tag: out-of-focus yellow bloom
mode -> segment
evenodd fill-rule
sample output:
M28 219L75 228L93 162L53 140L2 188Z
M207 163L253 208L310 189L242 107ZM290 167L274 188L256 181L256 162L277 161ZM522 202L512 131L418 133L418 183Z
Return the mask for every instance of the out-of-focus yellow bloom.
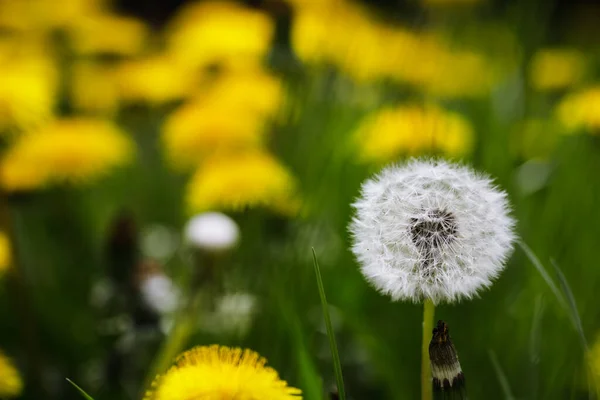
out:
M81 54L99 54L134 55L140 53L144 45L149 34L148 28L139 19L108 14L100 14L85 18L80 20L70 31L71 42L75 51Z
M126 62L119 68L118 79L121 97L126 101L131 102L148 102L152 104L159 104L187 97L195 87L195 74L191 71L181 67L172 59L165 55L160 55L149 58Z
M600 336L598 336L593 345L587 353L585 358L586 364L586 369L588 372L588 377L592 386L592 390L598 395L600 395ZM590 387L586 385L586 390Z
M266 121L275 114L283 100L283 92L280 81L272 76L260 71L247 71L243 73L226 73L208 86L200 97L176 110L166 121L163 132L163 138L169 159L175 166L186 167L198 165L204 157L213 153L238 151L256 147L263 142Z
M115 67L92 61L79 61L73 65L71 80L70 84L71 102L75 109L86 112L105 114L111 114L117 110L119 102L119 92L117 83Z
M9 45L0 47L0 133L11 129L24 130L35 128L38 124L47 120L51 117L55 100L57 84L57 71L48 57L35 52L27 47L20 50L13 48Z
M192 178L187 189L187 201L188 209L191 213L195 213L209 210L228 210L237 211L245 208L264 207L286 214L292 214L296 212L298 207L298 201L295 197L296 185L295 180L289 171L275 159L267 153L254 151L238 154L218 155L208 160L201 165Z
M238 3L222 1L209 1L192 3L184 7L173 21L168 32L168 41L169 47L175 57L185 65L200 68L216 64L231 68L244 67L249 64L259 64L269 50L274 32L274 23L267 15L259 11L247 8Z
M390 50L393 39L405 33L401 30L395 31L373 19L361 6L345 1L332 1L323 3L307 2L313 6L303 5L297 7L292 28L292 45L296 53L304 62L316 64L333 64L349 75L360 80L376 79L389 73L393 64L394 56Z
M464 117L456 113L444 110L435 106L424 107L415 105L408 105L382 110L369 117L358 129L355 138L355 144L362 161L380 163L392 161L402 155L415 155L427 152L441 152L450 156L460 156L470 151L473 139L473 134L471 125Z
M315 64L332 64L351 77L360 81L368 81L386 78L409 83L418 87L429 94L442 97L473 97L489 92L493 79L493 70L485 57L477 52L459 49L454 51L440 36L429 34L418 34L402 28L390 26L376 20L366 10L351 2L338 1L314 6L297 7L292 29L292 44L295 52L304 62Z
M570 87L579 83L584 75L586 66L585 58L582 53L571 49L545 49L537 52L532 58L529 71L532 87L540 91L562 89Z
M19 396L21 394L23 387L23 383L20 375L10 359L0 350L0 397L5 398L11 398Z
M100 177L114 167L120 166L131 160L134 150L134 146L131 140L112 124L101 120L79 118L59 120L49 124L39 131L21 136L17 140L7 151L0 165L0 182L5 189L13 191L37 189L50 183L65 181L75 183L85 182Z
M9 269L12 261L12 254L11 245L10 241L8 237L4 232L0 232L0 276ZM0 372L0 378L2 375ZM1 366L0 369L1 372Z
M425 55L412 66L404 69L404 75L408 81L422 87L424 91L432 95L447 98L476 97L489 93L493 82L490 67L483 56L474 52L466 51L454 51L442 50L438 52L434 52Z
M57 28L68 28L79 22L79 20L101 12L105 7L106 0L0 0L0 27L12 31L30 31L34 30L41 31Z
M290 400L301 399L301 390L289 386L280 378L275 370L265 365L267 361L257 353L252 350L213 345L209 346L196 347L180 355L176 360L173 366L163 375L156 379L151 390L147 392L144 400L221 399L253 400L257 399L272 400Z
M567 131L571 132L583 129L588 130L593 133L600 133L600 86L593 86L573 93L567 96L561 101L557 107L556 112L557 117Z

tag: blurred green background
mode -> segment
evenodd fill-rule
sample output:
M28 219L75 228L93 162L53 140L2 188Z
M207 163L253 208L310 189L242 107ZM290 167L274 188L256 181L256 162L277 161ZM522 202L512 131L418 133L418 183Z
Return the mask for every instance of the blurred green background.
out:
M166 342L182 350L195 345L218 343L255 349L292 385L303 389L305 399L327 398L335 381L312 263L311 246L318 255L335 328L348 394L351 399L411 399L419 397L421 305L391 302L366 284L349 249L348 225L361 182L386 164L421 155L461 160L489 173L509 194L521 239L530 246L559 288L561 282L550 262L554 259L572 290L589 350L584 345L568 314L524 252L518 247L498 281L478 299L437 308L435 317L447 321L466 377L470 399L586 399L597 395L594 384L600 377L600 330L598 244L600 221L598 173L600 166L599 6L594 3L445 0L354 2L341 0L221 2L112 2L100 0L0 0L0 57L1 207L0 348L21 376L15 379L8 366L0 366L0 397L63 399L80 398L64 378L71 378L97 399L138 399ZM238 246L216 260L216 276L200 282L195 278L209 265L187 244L182 230L191 215L218 210L233 218L241 228ZM155 275L170 281L157 303L178 299L183 308L154 306L143 294L144 283ZM192 324L179 343L172 338L182 317ZM188 298L200 299L192 315L185 315Z

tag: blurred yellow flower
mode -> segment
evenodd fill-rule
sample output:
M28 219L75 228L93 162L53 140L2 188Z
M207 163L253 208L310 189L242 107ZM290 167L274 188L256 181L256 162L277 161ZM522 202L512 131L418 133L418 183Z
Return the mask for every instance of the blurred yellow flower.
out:
M266 121L276 113L283 100L283 92L280 81L272 76L260 71L247 71L243 73L226 73L206 87L201 96L179 108L167 119L163 131L163 139L169 159L176 167L198 166L203 157L217 152L232 151L256 147L263 142Z
M406 81L421 89L428 94L444 98L456 98L477 97L489 93L494 81L494 70L491 64L483 55L473 51L461 49L453 49L440 36L433 34L421 34L410 45L409 50L404 49L407 56L395 71L397 80Z
M296 187L295 180L288 169L267 153L254 151L240 154L218 155L208 160L199 167L192 178L187 189L187 201L188 209L191 213L195 213L209 210L242 210L246 208L265 207L284 214L292 214L297 211L298 201L295 197Z
M169 47L176 59L186 65L200 68L217 64L222 66L235 68L249 64L259 64L269 50L274 32L274 23L266 14L234 2L222 1L193 2L185 6L172 22L168 30L168 41Z
M294 18L291 35L293 49L300 59L309 64L332 64L349 76L359 81L368 81L385 78L412 84L429 94L442 97L473 97L489 92L492 83L493 69L487 59L477 52L460 49L452 49L439 34L418 34L407 29L382 23L357 4L343 1L333 1L314 6L298 6Z
M98 13L104 8L108 0L0 0L0 27L10 31L30 31L34 30L41 31L57 28L68 28L74 25L81 19Z
M111 14L98 14L86 18L82 18L70 31L70 39L73 47L76 52L82 54L112 54L125 56L139 54L143 47L149 34L148 28L140 20L130 17L119 16Z
M10 241L8 237L5 232L0 232L0 276L9 269L12 261L12 251ZM1 372L0 376L2 376Z
M439 152L451 156L458 156L466 154L471 150L473 139L473 133L471 125L468 120L459 114L441 109L435 106L404 105L398 107L385 109L370 116L362 123L356 133L354 143L359 154L360 161L382 163L393 161L402 155L416 155L428 152Z
M53 112L57 88L57 71L48 57L34 52L27 54L32 49L26 48L20 50L3 45L0 49L0 133L15 129L22 130L33 129L50 118Z
M583 129L591 131L593 133L600 133L600 86L592 86L573 93L565 97L559 104L556 109L556 114L558 119L566 130L571 132Z
M176 360L173 366L163 375L156 379L151 390L146 393L144 400L219 399L256 400L288 400L301 399L301 391L287 385L273 368L266 366L266 360L252 350L213 345L209 346L196 347L180 355Z
M585 72L586 64L584 55L579 51L571 49L544 49L535 53L531 61L529 70L532 87L540 91L549 90L554 90L568 88L581 82Z
M93 119L75 118L59 120L49 124L37 132L20 136L5 154L0 165L0 182L5 189L10 191L36 189L51 183L65 181L75 183L85 182L100 177L112 168L125 164L132 158L134 150L133 142L115 126L109 122Z
M115 67L97 62L86 60L75 62L72 68L72 72L70 85L71 103L76 110L93 113L108 114L112 114L117 110L119 103L119 95Z
M333 1L324 3L306 2L312 6L305 5L297 7L292 27L291 37L293 49L300 59L307 63L316 64L333 64L350 76L359 80L367 80L376 79L389 74L395 58L390 49L393 39L404 34L402 30L395 30L380 23L371 17L365 9L353 3L344 1Z
M147 102L153 104L159 104L187 97L195 86L195 76L193 72L182 67L169 57L165 55L158 55L148 58L126 62L119 68L118 75L119 92L122 98L129 102Z
M10 359L0 350L0 398L11 398L19 396L21 394L23 387L23 383L20 375Z

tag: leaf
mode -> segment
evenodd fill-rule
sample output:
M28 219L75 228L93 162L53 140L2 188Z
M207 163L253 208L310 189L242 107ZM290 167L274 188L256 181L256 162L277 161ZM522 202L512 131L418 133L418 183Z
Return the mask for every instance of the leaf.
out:
M330 347L336 380L339 400L346 400L343 378L339 354L332 325L330 317L328 305L320 271L315 250L312 248L314 267L324 316L328 338L329 338Z
M84 398L88 400L95 400L89 395L81 388L71 380L68 378L65 379L71 384L71 385L75 387Z

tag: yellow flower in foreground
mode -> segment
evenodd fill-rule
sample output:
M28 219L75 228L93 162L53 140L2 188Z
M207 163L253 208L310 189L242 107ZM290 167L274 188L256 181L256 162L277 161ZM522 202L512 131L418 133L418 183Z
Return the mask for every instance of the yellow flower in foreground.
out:
M172 367L163 375L158 377L153 384L153 388L147 393L144 400L182 400L186 399L229 400L290 400L301 399L301 390L289 386L280 378L275 370L266 366L266 360L254 351L215 345L193 348L179 356Z
M358 129L355 136L355 144L361 160L367 162L383 163L392 161L402 155L416 155L428 152L439 152L452 156L460 156L470 151L473 139L473 132L469 121L459 114L433 106L426 107L415 105L407 105L382 110L367 118Z
M169 159L175 166L182 167L197 166L203 157L215 152L236 151L259 146L263 141L265 132L264 125L278 110L283 99L283 92L279 80L263 72L257 71L247 71L242 73L226 73L208 86L198 98L175 111L166 121L163 132L163 138Z
M568 49L546 49L538 51L533 57L530 66L530 77L532 86L536 89L541 90L550 90L563 89L574 85L580 82L584 74L586 65L584 55L576 50Z
M195 74L191 71L181 67L170 57L163 55L160 55L149 58L126 62L119 68L118 77L120 92L123 99L130 102L148 102L152 104L159 104L187 97L194 88L195 82Z
M97 178L108 172L112 168L122 165L131 160L134 149L133 142L115 126L108 122L99 120L79 118L59 120L51 123L38 132L23 135L9 148L0 165L0 182L6 190L25 190L36 189L50 183L66 181L74 183L80 183Z
M221 155L213 157L201 165L192 178L187 189L187 200L188 210L193 213L211 210L241 210L254 207L265 207L284 214L292 214L296 212L298 207L298 201L295 197L296 187L295 180L288 169L271 156L265 153L257 152L251 152L232 156Z
M20 374L19 373L9 358L0 350L0 398L7 398L16 397L20 395L22 391L23 385Z
M12 253L10 241L8 237L4 232L0 232L0 276L10 268L12 257ZM1 372L0 375L1 377Z
M138 54L142 49L149 34L148 28L141 21L134 18L114 15L108 13L95 15L88 18L84 18L76 24L70 32L71 40L73 46L76 52L83 54L105 54L128 55Z
M568 95L562 100L557 107L556 112L557 117L564 127L569 131L576 131L581 129L585 129L596 133L600 133L600 86L593 86Z
M55 100L57 83L57 73L54 66L48 58L41 56L24 56L20 54L14 54L14 49L0 48L0 132L13 129L24 130L35 128L39 124L48 120L52 114Z
M214 64L221 64L232 67L258 62L268 53L274 32L274 23L266 14L233 2L220 1L208 1L191 3L182 9L180 13L173 21L169 30L168 40L169 46L175 57L186 65L197 67L204 67Z

